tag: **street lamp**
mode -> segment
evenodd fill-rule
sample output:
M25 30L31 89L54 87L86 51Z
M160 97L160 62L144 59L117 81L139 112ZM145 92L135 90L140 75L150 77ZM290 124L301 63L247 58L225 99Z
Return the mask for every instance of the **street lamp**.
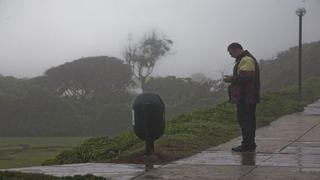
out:
M307 11L303 8L298 8L296 11L297 16L298 14L299 20L299 59L298 72L299 76L298 79L299 91L298 89L299 93L299 97L301 97L301 75L302 77L301 72L301 57L302 41L302 17L306 12Z

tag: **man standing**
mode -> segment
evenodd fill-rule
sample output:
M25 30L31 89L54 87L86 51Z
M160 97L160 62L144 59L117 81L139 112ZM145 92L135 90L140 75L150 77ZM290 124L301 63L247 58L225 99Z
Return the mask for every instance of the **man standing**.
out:
M228 46L228 51L231 57L235 58L235 63L232 76L228 75L224 75L224 82L230 83L228 88L229 100L232 103L236 104L237 108L237 118L239 122L241 128L242 134L242 141L241 145L236 147L232 148L233 151L240 152L247 152L254 151L256 147L255 141L256 119L255 114L256 108L256 104L259 103L260 95L260 85L259 70L259 66L256 60L247 50L243 50L242 46L238 43L233 43Z

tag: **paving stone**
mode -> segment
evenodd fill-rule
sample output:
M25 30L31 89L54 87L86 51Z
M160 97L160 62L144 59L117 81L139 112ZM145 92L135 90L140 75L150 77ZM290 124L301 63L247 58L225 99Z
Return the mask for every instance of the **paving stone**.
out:
M208 180L217 179L224 180L237 179L247 174L254 169L254 166L225 166L221 165L217 166L213 165L208 165L186 164L180 165L175 164L175 165L170 164L157 169L152 170L145 174L140 176L133 179L140 180L160 179L175 180L186 180L190 179L197 180Z
M188 158L179 160L172 163L179 164L194 164L221 165L243 165L254 166L258 163L260 163L271 157L271 155L269 154L256 153L254 152L241 153L221 151L205 151L203 152L195 155Z
M304 170L304 168L294 167L277 167L279 166L273 167L261 167L259 166L245 176L244 176L240 179L247 180L267 180L265 179L274 180L319 180L320 178L320 173L312 171Z
M45 166L38 166L34 167L22 168L8 169L11 171L17 171L27 173L37 173L58 176L60 177L65 176L70 176L79 175L94 174L95 176L99 176L112 179L123 180L130 179L140 174L145 171L145 165L137 164L123 164L101 163L83 163L81 164L69 164L65 165Z

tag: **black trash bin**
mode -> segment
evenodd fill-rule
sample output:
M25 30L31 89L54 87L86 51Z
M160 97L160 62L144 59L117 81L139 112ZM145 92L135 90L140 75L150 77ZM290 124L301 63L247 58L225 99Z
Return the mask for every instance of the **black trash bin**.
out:
M161 98L158 94L150 93L144 93L139 95L134 99L132 115L133 119L133 125L134 131L137 136L138 137L146 142L146 149L147 155L154 151L154 147L153 142L160 137L164 133L165 127L165 104Z

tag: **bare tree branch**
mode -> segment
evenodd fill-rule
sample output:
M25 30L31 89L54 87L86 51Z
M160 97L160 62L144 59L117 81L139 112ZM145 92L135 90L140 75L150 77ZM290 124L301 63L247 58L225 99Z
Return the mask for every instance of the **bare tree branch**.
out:
M124 57L126 62L130 67L135 78L139 80L141 84L142 91L144 91L144 86L148 77L150 76L153 71L154 67L156 63L159 59L167 54L170 50L170 46L173 42L173 41L160 36L159 34L154 31L153 30L150 34L146 34L143 40L137 45L132 45L132 40L130 36L128 45L125 49Z

